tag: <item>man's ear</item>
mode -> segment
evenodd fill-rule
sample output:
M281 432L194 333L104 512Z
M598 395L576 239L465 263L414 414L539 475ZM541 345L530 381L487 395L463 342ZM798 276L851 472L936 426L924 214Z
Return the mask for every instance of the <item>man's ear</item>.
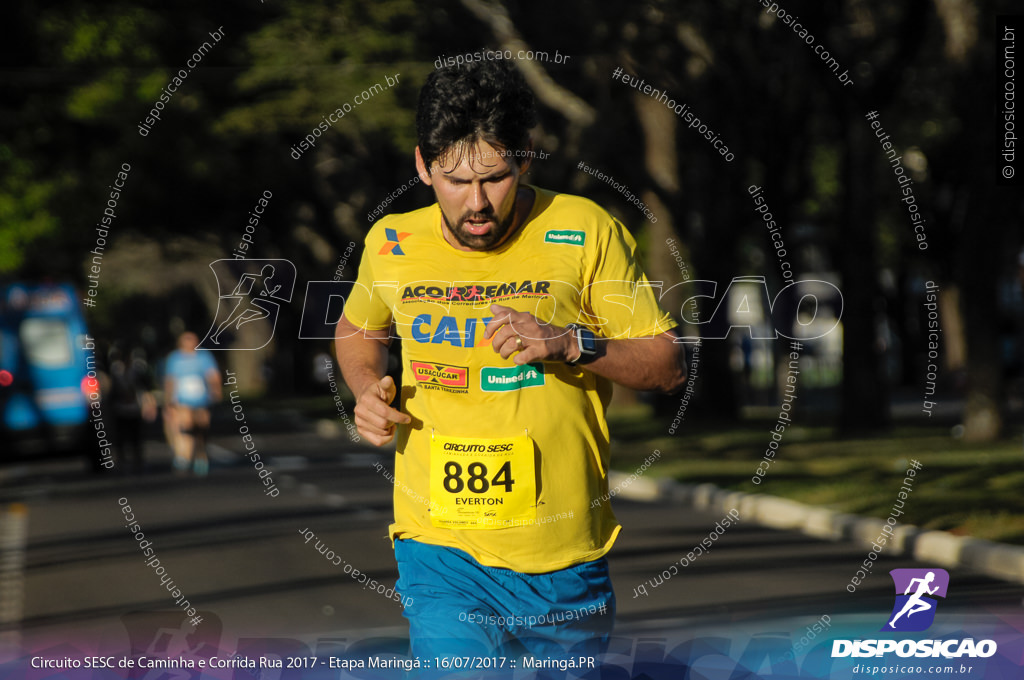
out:
M417 171L420 178L423 183L428 186L432 186L432 178L424 161L419 147L416 145L415 152L415 162Z

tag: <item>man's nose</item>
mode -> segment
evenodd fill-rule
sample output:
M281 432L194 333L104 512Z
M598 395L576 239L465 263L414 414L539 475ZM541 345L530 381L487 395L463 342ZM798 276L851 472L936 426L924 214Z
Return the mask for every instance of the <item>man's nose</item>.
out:
M481 183L473 183L471 187L469 199L467 203L467 207L474 212L484 212L489 205L488 199Z

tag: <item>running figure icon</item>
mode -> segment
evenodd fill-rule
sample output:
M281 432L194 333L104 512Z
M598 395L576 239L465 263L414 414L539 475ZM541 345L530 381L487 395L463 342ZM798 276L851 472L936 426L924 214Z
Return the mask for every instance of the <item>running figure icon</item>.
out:
M279 284L271 288L270 283L273 278L275 270L273 265L267 264L262 269L260 274L244 273L230 295L239 297L238 304L228 317L218 328L209 340L216 345L220 344L219 336L232 325L237 330L246 323L270 317L272 310L278 308L276 303L267 304L264 300L268 298L274 298L276 293L283 287ZM251 297L254 289L261 283L264 289L259 291L259 297Z
M273 337L282 306L290 302L294 291L296 276L296 266L287 259L220 259L209 264L216 278L218 293L217 309L208 331L198 349L211 350L259 350L266 346Z
M893 581L894 601L887 623L879 630L885 631L918 632L926 630L933 625L940 599L946 598L950 580L949 573L944 569L932 567L892 569L889 573Z
M902 609L890 620L888 625L893 628L896 621L906 613L907 618L916 613L931 609L935 606L921 598L925 595L933 595L939 588L938 584L933 588L927 587L935 580L935 572L929 571L924 578L915 578L911 580L903 594L908 596L915 583L919 584L916 591L905 603Z

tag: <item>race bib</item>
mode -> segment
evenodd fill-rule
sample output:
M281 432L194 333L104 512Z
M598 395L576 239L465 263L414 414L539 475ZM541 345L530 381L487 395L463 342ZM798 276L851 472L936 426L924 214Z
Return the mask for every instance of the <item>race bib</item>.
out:
M486 438L447 437L434 434L431 440L430 477L431 519L434 526L463 529L491 529L532 524L536 518L536 484L533 441L528 435L506 438Z
M203 377L195 375L186 375L177 379L177 391L179 400L183 401L192 402L200 401L204 399L206 395L206 384Z

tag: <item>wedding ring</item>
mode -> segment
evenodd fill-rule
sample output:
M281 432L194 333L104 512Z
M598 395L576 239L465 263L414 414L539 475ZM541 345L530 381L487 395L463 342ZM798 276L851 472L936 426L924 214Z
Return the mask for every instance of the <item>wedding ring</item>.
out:
M517 336L516 340L517 344L517 349L521 351L523 349L524 345L521 336Z

